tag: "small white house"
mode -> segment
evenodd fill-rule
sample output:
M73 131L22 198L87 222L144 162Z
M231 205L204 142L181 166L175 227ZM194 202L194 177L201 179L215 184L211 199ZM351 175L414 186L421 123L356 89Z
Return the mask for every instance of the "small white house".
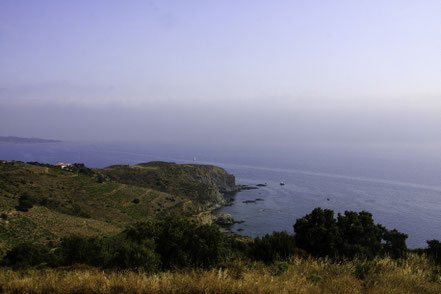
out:
M62 169L67 169L73 166L71 165L73 164L68 164L60 162L56 164L55 165L55 166L60 167Z

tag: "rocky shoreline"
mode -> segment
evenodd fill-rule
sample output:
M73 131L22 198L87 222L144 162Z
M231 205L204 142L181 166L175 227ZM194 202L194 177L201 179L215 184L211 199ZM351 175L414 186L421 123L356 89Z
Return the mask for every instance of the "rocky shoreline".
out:
M210 217L209 223L214 223L220 226L222 230L226 233L234 233L228 228L235 224L241 224L245 222L244 220L235 220L231 214L212 214L211 212L215 210L210 210ZM225 204L221 205L219 208L226 206L231 206L234 201L234 196L238 192L249 190L253 190L258 189L261 187L265 187L269 184L265 183L266 184L256 184L255 186L247 185L236 185L235 191L227 194L234 194L227 198L224 193ZM264 198L256 198L242 201L242 203L248 204L252 203L256 203L260 201L264 201ZM240 227L237 231L244 231ZM218 208L214 209L217 210Z
M231 214L216 214L216 210L226 206L231 206L235 200L234 199L235 194L242 191L255 190L268 185L267 183L259 183L255 185L236 185L234 175L228 174L223 168L221 172L213 173L211 169L206 171L210 173L204 175L203 177L199 174L192 177L197 181L203 184L209 184L215 187L215 190L211 192L211 195L207 195L205 205L199 205L199 213L194 216L196 220L204 224L215 224L219 225L222 231L226 233L234 233L228 228L235 224L241 224L245 222L244 220L235 220ZM246 204L256 203L265 200L262 198L257 198L241 201ZM237 231L244 231L240 227Z

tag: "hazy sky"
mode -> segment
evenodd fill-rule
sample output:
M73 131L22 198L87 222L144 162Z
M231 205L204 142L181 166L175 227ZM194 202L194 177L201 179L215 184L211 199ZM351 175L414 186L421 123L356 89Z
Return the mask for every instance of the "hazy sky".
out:
M288 144L301 141L397 141L420 142L441 141L441 0L383 0L223 1L91 1L41 1L0 0L0 135L11 135L79 140L124 140L216 144L224 142L243 144Z

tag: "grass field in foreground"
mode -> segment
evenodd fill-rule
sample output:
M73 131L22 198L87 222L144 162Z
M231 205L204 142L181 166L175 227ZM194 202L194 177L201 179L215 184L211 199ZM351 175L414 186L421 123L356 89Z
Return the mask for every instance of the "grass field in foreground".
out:
M295 259L290 262L266 266L260 263L247 264L243 262L227 263L210 270L191 270L153 274L129 271L104 271L99 269L79 266L72 268L46 269L35 269L20 271L0 269L0 293L7 293L250 293L254 294L263 293L417 293L441 293L440 267L434 266L424 256L410 255L407 259L397 260L386 258L378 258L372 261L357 260L341 263L332 263L328 260L306 259Z

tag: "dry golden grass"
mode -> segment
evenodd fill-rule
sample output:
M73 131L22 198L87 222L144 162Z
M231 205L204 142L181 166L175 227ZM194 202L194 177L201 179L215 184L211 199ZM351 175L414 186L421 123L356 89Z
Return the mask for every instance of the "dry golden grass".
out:
M441 284L439 276L440 268L432 265L423 257L412 255L407 260L398 262L388 259L378 259L372 262L356 261L338 264L333 264L326 260L293 260L286 271L280 274L274 266L265 266L261 264L254 264L248 265L238 262L224 265L221 269L187 271L183 272L168 272L156 274L150 274L128 271L123 272L107 271L91 268L44 270L14 271L5 269L0 270L0 292L5 293L250 293L254 294L267 293L441 293ZM365 268L367 273L364 279L357 278L358 268Z

